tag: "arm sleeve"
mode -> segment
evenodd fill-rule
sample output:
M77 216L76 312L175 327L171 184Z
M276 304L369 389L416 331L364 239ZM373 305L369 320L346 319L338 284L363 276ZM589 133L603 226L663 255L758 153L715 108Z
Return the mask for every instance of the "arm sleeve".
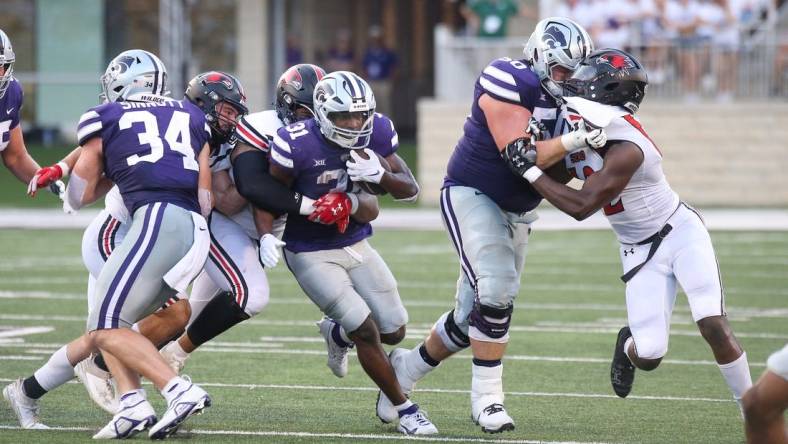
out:
M271 176L268 171L269 165L266 153L259 151L248 151L237 156L233 163L233 171L236 187L239 193L256 207L278 214L290 213L299 214L302 197L300 193L295 192Z

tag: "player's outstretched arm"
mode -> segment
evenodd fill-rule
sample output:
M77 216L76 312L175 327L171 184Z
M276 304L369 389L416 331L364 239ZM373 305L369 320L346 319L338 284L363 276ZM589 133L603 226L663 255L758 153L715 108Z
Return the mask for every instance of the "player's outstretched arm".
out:
M533 163L524 162L515 167L510 162L510 169L519 167L519 173L547 200L562 211L579 220L583 220L593 214L620 194L642 162L643 158L642 151L634 144L627 142L621 142L610 147L604 159L603 167L585 180L581 189L576 190L557 181L545 174Z
M269 172L269 163L266 153L249 145L239 142L233 150L231 157L235 182L238 193L254 206L278 214L297 214L308 215L312 213L314 200L293 191L286 185L272 176Z
M60 161L52 165L38 169L35 174L30 180L28 184L28 193L31 197L35 196L37 190L48 187L59 180L68 176L70 172L75 166L81 152L81 146L74 149L64 158Z
M10 131L9 140L8 145L0 154L6 167L23 183L28 183L40 167L27 151L24 141L21 125L18 125Z

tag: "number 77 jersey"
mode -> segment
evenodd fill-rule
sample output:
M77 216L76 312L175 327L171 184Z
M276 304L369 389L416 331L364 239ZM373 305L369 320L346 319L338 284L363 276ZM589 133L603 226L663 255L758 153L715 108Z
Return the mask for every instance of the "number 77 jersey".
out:
M130 214L143 205L153 202L169 202L191 211L200 212L197 196L199 169L197 158L201 150L210 137L210 131L203 112L186 100L180 101L154 96L150 102L117 102L104 104L89 110L80 118L78 129L78 139L80 147L96 136L102 140L105 175L117 185Z
M660 230L679 204L679 197L671 188L663 174L661 153L634 116L628 114L614 119L605 129L609 140L608 144L625 141L635 144L643 152L643 161L618 197L602 208L621 243L630 244L642 241ZM573 177L584 180L602 168L607 147L597 150L587 148L573 152L565 157L566 166ZM579 120L568 112L566 116L570 122Z

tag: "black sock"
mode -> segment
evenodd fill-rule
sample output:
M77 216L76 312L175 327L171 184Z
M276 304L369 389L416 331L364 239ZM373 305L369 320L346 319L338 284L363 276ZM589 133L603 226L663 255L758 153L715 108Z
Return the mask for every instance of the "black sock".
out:
M426 347L424 343L422 343L419 349L419 352L421 357L424 362L433 367L435 367L439 365L440 361L438 361L431 357L426 349Z
M39 384L34 375L27 378L23 381L23 390L26 396L32 399L38 399L48 392Z
M478 366L491 367L495 367L501 365L502 363L500 359L494 360L485 360L474 358L473 359L473 364Z
M94 362L96 366L105 371L109 372L109 370L104 359L102 354L98 353L94 358Z

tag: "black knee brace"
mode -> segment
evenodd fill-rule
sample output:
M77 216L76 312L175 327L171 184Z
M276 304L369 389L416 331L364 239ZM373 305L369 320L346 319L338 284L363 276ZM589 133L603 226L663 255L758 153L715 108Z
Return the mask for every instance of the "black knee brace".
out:
M444 324L445 331L452 342L458 347L462 348L466 348L470 346L470 342L468 337L457 325L454 319L454 310L451 310L447 315Z
M235 301L231 292L223 292L214 297L204 308L187 330L188 337L195 346L199 346L215 337L239 323L249 318L242 308Z
M513 310L513 304L510 303L506 308L497 308L481 304L477 298L474 303L470 316L470 324L487 336L494 339L498 339L504 337L508 332L509 327Z

